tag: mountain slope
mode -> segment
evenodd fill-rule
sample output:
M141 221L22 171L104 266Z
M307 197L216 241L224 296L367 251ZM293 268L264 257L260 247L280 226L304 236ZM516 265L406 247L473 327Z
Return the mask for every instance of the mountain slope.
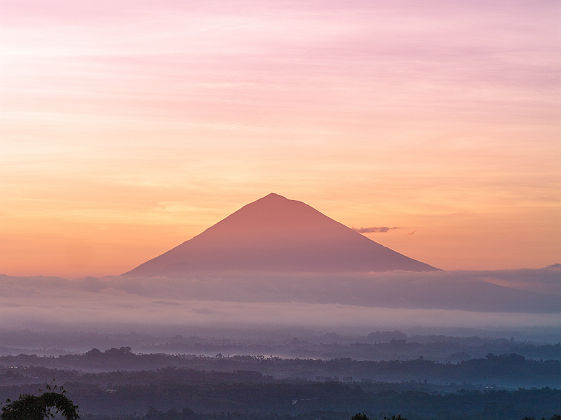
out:
M148 261L125 274L144 276L166 276L200 272L248 271L278 272L282 271L301 272L361 272L399 270L422 271L436 270L435 268L400 254L373 241L328 217L302 202L288 199L273 193L243 207L197 236L161 255Z

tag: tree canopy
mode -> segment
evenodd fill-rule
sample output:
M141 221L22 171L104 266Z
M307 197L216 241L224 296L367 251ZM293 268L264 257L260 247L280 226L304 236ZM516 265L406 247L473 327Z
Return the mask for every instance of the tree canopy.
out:
M5 405L2 409L1 420L41 420L53 418L55 414L61 415L68 420L75 420L79 419L78 408L65 394L65 390L61 388L47 386L47 391L38 396L27 394L20 395L16 401L7 400Z

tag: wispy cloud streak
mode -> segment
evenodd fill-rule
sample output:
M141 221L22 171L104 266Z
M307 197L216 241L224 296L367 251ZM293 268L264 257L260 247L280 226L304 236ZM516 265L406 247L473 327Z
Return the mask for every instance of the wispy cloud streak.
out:
M385 233L392 230L401 229L401 227L390 227L383 226L379 227L366 227L354 228L355 231L359 233Z

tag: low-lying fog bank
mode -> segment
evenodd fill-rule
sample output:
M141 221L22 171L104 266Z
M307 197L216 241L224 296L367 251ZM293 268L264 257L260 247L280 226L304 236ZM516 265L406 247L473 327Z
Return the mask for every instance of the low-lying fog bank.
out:
M277 275L265 274L194 275L189 278L143 278L119 277L68 279L49 277L18 277L0 276L0 327L28 328L43 325L105 327L127 326L228 325L335 326L355 327L452 326L476 327L509 326L561 326L561 270L552 268L535 270L412 273L406 272L336 275L290 274Z

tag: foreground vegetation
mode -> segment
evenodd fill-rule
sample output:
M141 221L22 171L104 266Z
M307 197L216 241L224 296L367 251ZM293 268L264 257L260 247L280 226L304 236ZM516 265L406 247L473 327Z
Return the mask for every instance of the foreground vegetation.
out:
M449 393L436 393L393 388L393 384L378 384L379 390L371 390L358 384L322 383L299 381L260 381L218 377L214 380L205 379L188 383L179 380L159 381L155 372L155 382L143 381L135 383L98 385L90 383L77 382L64 384L70 390L69 398L79 404L83 419L112 420L184 419L189 420L264 420L268 419L287 420L337 420L351 417L358 409L363 411L371 418L376 419L398 413L410 420L476 420L512 420L531 416L548 418L561 411L561 391L547 388L510 391L469 391ZM35 384L0 387L0 394L13 399L22 394L31 394L38 388Z
M4 409L5 415L18 408L20 394L37 407L57 407L53 400L37 394L38 387L54 378L70 390L68 398L80 406L80 416L87 420L332 420L349 419L359 411L370 420L378 420L398 414L409 420L504 420L540 418L560 420L554 415L561 412L561 361L532 361L518 355L491 356L457 363L439 363L422 359L406 361L358 361L350 359L323 360L267 358L260 356L213 357L155 354L137 355L125 347L105 351L93 350L81 355L55 357L13 356L0 358L0 400L13 399Z

